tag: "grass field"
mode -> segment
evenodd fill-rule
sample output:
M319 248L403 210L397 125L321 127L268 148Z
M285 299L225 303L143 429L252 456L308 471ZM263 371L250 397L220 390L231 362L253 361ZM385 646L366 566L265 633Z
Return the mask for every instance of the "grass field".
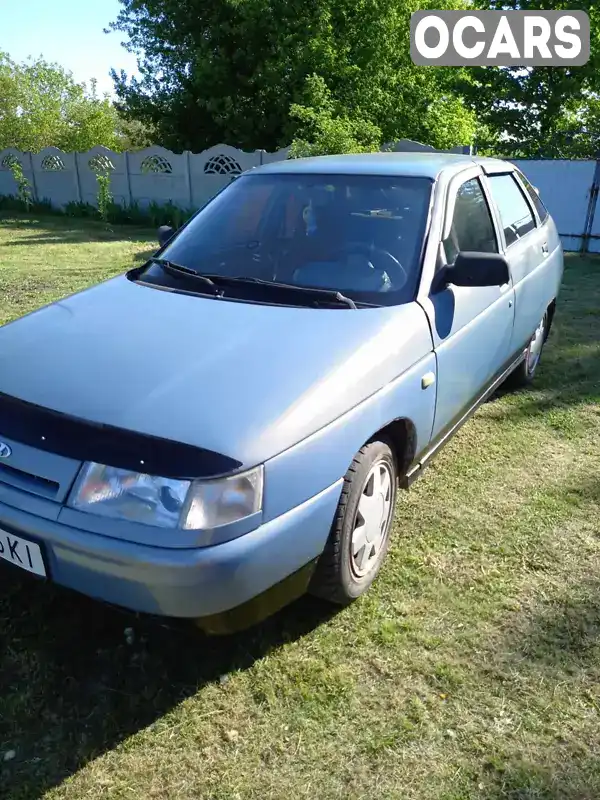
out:
M302 600L257 629L227 640L207 640L186 627L172 629L105 608L82 597L0 570L0 797L12 800L183 799L397 798L404 800L598 800L600 796L600 278L600 259L569 257L557 318L534 389L493 399L459 433L414 488L400 497L393 545L380 578L366 598L335 615L314 601ZM123 269L154 247L152 232L105 231L101 226L57 219L32 221L0 219L0 323ZM126 627L134 628L133 644L126 643Z

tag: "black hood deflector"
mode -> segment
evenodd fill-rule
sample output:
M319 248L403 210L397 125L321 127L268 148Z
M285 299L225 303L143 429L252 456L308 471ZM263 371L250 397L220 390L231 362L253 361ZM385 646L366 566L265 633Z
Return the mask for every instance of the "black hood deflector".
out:
M133 471L175 479L191 479L210 478L236 471L242 466L241 462L215 452L187 444L85 420L55 411L0 393L0 435L31 447L81 461L91 461Z

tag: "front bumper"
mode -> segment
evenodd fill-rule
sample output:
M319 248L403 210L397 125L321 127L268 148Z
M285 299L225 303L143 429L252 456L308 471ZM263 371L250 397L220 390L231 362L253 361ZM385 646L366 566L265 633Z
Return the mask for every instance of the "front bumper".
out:
M40 543L45 553L50 579L56 583L100 600L136 611L169 617L198 618L222 614L245 604L296 573L320 555L327 540L341 492L343 481L339 481L302 504L239 538L211 547L188 549L172 549L135 544L73 528L0 503L0 527Z

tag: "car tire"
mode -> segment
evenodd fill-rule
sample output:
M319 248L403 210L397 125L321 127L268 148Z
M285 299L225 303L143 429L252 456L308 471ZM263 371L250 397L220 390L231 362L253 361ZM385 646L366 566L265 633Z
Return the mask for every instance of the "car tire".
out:
M507 379L507 384L509 388L517 389L526 387L531 384L537 372L541 357L543 348L549 332L549 314L547 311L536 329L530 341L525 353L525 358Z
M369 442L357 453L345 476L340 499L329 538L323 553L319 560L309 588L310 593L339 605L347 605L366 592L377 576L388 549L397 492L397 468L392 450L385 440Z

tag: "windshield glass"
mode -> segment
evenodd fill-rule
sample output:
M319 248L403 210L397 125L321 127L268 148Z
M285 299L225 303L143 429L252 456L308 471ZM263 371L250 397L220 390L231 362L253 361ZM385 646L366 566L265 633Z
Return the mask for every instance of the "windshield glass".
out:
M356 301L380 305L391 305L411 301L415 295L432 184L429 179L395 176L297 174L258 174L243 175L214 199L186 226L160 254L162 258L204 274L252 278L297 286L339 291ZM146 273L145 280L161 268L154 264Z

